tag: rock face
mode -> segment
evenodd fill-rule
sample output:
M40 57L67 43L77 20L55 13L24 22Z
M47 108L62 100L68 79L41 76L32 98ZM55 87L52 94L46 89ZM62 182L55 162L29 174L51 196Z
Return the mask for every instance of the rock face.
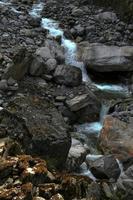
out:
M88 163L89 168L93 174L97 179L108 179L112 178L116 180L117 180L118 176L119 178L120 173L120 169L118 164L115 158L111 155L106 155L108 156L104 156L99 158L94 161L91 161L87 160L87 165Z
M112 114L109 115L105 118L102 130L101 131L99 139L99 145L103 152L106 153L112 153L119 157L121 159L125 159L130 156L133 156L133 126L132 107L132 100L130 101L127 100L127 103L126 101L121 103L116 104L110 111L110 113L112 109Z
M87 94L85 94L79 95L71 99L66 101L66 103L68 107L70 110L71 111L77 115L78 119L79 122L88 121L96 121L94 120L98 119L101 107L101 105L100 103L94 94L90 91L89 90Z
M126 71L133 71L133 47L131 46L125 46L121 47L115 46L109 46L98 43L88 44L89 43L82 44L81 42L81 47L79 45L79 48L81 48L81 59L85 62L86 66L87 69L99 72L112 72L121 71L119 72Z
M69 151L68 157L66 163L66 167L69 171L73 171L77 170L80 166L85 160L86 156L87 155L89 150L88 151L87 145L83 145L79 140L72 138L72 143L71 147Z
M17 140L22 146L23 150L29 154L36 155L46 158L50 164L56 167L62 167L65 163L71 144L71 140L69 135L67 131L67 127L62 117L55 107L50 103L36 96L31 96L29 97L21 97L15 98L13 102L11 102L8 108L9 112L4 110L0 114L2 118L2 125L6 124L7 128L7 135Z
M55 82L60 83L58 84L63 84L69 86L77 86L81 84L82 80L82 74L80 69L76 67L72 66L64 65L58 65L58 66L55 71L54 76Z

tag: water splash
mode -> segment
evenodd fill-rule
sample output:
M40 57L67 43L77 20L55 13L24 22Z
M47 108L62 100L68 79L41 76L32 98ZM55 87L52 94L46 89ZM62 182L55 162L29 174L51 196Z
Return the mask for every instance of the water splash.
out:
M44 29L49 30L50 35L54 37L60 36L63 37L63 32L60 28L59 30L59 24L55 21L51 19L46 18L42 18L42 20L41 24Z
M4 1L0 1L0 5L4 6L5 5L11 5L11 3L5 0Z
M95 134L99 133L102 128L102 124L99 122L93 122L91 123L85 123L80 125L76 125L76 128L77 132L82 133L88 134L93 133L97 133Z
M117 91L115 92L119 92L123 91L123 87L119 85L111 84L95 84L95 86L101 90L115 91L113 92Z
M41 13L44 7L44 3L40 2L41 3L37 3L33 5L32 9L29 13L33 18L37 18L41 17Z

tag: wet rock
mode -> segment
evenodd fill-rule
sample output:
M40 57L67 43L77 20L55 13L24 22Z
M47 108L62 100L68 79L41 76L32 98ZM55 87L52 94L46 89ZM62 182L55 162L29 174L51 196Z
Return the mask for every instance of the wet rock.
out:
M28 97L18 97L14 99L9 106L8 109L11 112L4 110L0 113L3 119L1 123L6 124L8 128L7 135L15 139L22 145L22 149L29 154L42 156L46 158L49 162L49 164L60 168L64 165L68 154L71 143L70 137L68 133L68 128L63 119L61 115L54 106L54 105L36 96L32 96Z
M80 166L85 160L86 156L87 155L89 151L87 147L87 145L83 145L79 140L73 138L72 140L72 144L70 149L69 152L68 157L66 163L66 167L69 171L73 171L77 170Z
M87 43L83 44L81 42L81 47L79 46L80 49L79 52L79 56L80 54L80 50L83 52L81 54L81 58L86 64L86 68L89 70L91 70L99 72L107 72L126 71L133 71L133 57L132 59L133 51L133 47L131 46L125 46L121 47L115 46L109 46L98 43L91 44Z
M120 174L120 169L118 164L116 160L113 155L106 155L108 156L104 156L99 158L94 161L91 161L87 159L87 163L89 168L93 174L97 179L109 179L113 178L116 181Z
M66 65L58 65L54 73L54 78L56 83L61 84L62 84L73 87L73 86L77 86L81 84L82 80L82 74L80 69L79 68Z

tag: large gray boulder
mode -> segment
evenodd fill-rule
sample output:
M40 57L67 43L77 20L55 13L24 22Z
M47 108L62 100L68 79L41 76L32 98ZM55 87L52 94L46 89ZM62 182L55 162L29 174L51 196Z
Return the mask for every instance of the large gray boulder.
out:
M54 78L56 83L63 84L69 86L77 86L81 84L82 80L82 73L80 69L76 67L67 65L58 65L54 73Z
M7 136L8 136L16 140L21 144L22 148L25 153L41 157L47 160L50 165L55 167L62 168L65 163L71 144L71 140L70 136L68 132L68 128L66 124L63 119L62 115L58 112L54 105L48 102L47 101L36 96L32 96L28 97L25 96L21 97L16 97L9 105L7 110L0 111L1 123L6 129Z
M87 70L91 70L99 72L112 72L121 71L119 72L126 71L133 71L133 47L131 46L125 46L121 47L115 46L109 46L98 43L88 44L90 43L81 43L79 46L79 56L86 65Z

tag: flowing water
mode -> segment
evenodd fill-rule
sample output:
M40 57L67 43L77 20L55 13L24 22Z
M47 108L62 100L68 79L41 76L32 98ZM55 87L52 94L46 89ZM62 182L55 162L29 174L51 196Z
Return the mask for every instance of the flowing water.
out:
M64 47L65 51L65 60L66 64L68 64L72 66L75 66L81 69L82 73L82 77L84 82L91 82L91 80L87 73L85 66L83 62L79 62L77 58L77 44L74 42L68 39L64 36L64 31L59 27L59 23L54 20L46 18L42 18L41 17L41 13L45 5L44 3L40 2L35 4L34 4L30 12L28 13L34 18L41 18L41 24L41 25L44 29L48 30L50 35L54 37L60 36L61 38L61 45ZM102 128L104 117L107 114L109 106L103 105L102 106L100 114L100 118L99 121L91 123L85 123L81 125L76 125L77 131L80 132L94 133L99 134L99 133ZM101 90L105 90L114 92L118 92L123 91L124 88L120 85L106 84L99 84L93 83L95 86ZM81 173L82 173L87 176L88 176L94 180L95 180L95 178L87 168L87 165L86 167L84 163L82 167L81 165ZM88 156L87 154L87 158L91 160L94 160L102 156L103 155L93 155L89 154ZM0 5L9 5L11 4L6 1L0 1ZM12 8L10 9L16 13L21 13L21 11L17 11L14 7L10 7ZM119 162L119 165L121 168L122 171L122 168Z

